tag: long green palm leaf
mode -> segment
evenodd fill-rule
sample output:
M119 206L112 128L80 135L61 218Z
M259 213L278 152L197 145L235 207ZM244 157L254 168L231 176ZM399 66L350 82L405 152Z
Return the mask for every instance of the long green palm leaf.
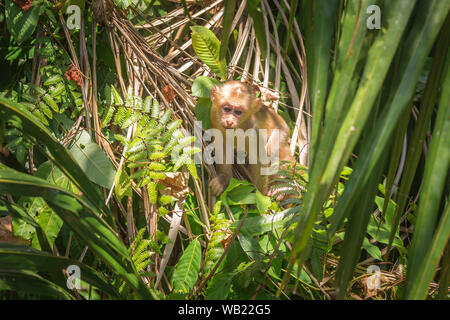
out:
M300 259L299 263L303 265L305 249L312 231L315 219L323 204L330 194L333 185L356 143L359 137L386 75L389 67L414 5L415 1L403 0L394 2L389 14L386 24L386 31L378 35L368 54L368 58L362 80L352 104L341 126L337 137L332 145L319 144L319 153L321 149L325 150L332 148L331 157L322 156L315 160L320 162L326 161L324 172L318 167L313 168L305 199L300 221L296 231L293 255Z
M97 253L114 271L132 286L142 298L151 298L150 292L142 282L135 269L127 250L115 233L98 215L95 208L81 197L63 188L53 185L42 179L19 172L0 164L0 192L16 195L39 196L43 198L49 205L74 232L89 245L90 249Z
M450 228L448 228L449 214L449 208L448 203L437 232L434 235L434 230L437 222L442 195L444 190L450 163L450 61L448 58L445 78L442 88L442 92L432 140L425 167L422 189L414 232L411 244L409 250L409 259L408 263L406 296L411 299L421 298L426 290L424 281L430 280L435 270L440 255L450 235ZM431 260L425 258L429 256Z

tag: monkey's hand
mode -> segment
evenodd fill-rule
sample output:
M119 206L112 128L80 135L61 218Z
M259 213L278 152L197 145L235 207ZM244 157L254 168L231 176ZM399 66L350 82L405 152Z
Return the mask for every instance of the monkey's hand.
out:
M218 196L224 191L227 186L229 182L230 178L224 175L217 175L216 177L211 180L210 185L212 192L213 190L214 195Z

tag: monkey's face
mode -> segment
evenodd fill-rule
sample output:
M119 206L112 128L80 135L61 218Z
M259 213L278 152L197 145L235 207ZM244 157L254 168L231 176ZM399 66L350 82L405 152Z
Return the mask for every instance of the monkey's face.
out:
M245 84L238 81L229 81L220 86L213 86L211 89L211 98L213 105L213 110L212 108L213 116L219 125L226 129L233 129L240 128L242 123L244 122L253 111L254 92Z
M222 126L226 129L232 129L237 128L241 124L243 115L244 115L244 111L242 107L233 106L229 104L225 104L221 106L220 111L220 121Z

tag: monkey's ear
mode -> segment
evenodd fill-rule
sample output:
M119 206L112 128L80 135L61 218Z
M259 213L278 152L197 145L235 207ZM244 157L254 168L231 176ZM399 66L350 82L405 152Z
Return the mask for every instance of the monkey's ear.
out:
M217 85L213 85L210 90L210 96L211 100L214 100L217 95L218 89L219 89Z
M259 98L255 98L253 105L254 112L260 111L259 110L262 106L262 102L261 98L257 97Z
M251 86L252 90L256 93L254 94L259 93L261 92L260 87L256 84L252 84Z

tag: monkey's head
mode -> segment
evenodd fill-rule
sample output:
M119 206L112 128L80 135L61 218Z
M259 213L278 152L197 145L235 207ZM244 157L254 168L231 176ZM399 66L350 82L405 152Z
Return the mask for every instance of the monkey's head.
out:
M254 90L251 87L244 83L239 81L228 81L219 86L215 85L211 88L211 100L213 104L213 111L218 123L226 129L232 129L241 127L242 123L248 119L248 117L258 110L261 104L260 98L256 98Z

